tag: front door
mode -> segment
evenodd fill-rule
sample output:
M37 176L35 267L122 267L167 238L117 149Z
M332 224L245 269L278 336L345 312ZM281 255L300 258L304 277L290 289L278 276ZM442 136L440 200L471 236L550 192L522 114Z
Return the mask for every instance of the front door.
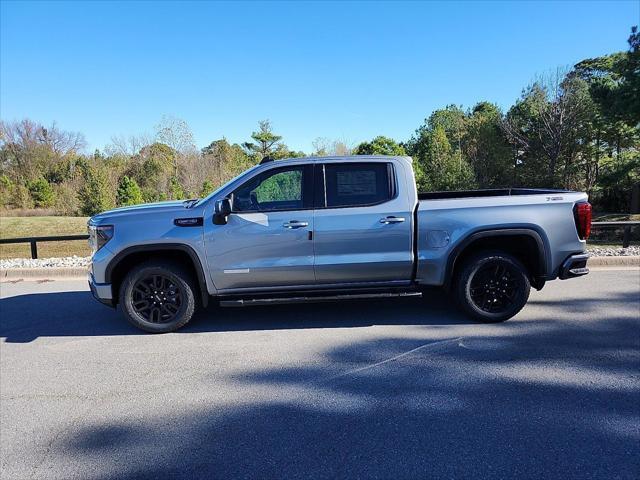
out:
M209 225L205 230L205 240L209 270L215 286L219 291L270 289L285 289L314 284L315 280L313 264L314 258L312 235L313 227L313 166L294 165L282 167L275 167L257 174L239 187L230 196L232 211L225 225Z

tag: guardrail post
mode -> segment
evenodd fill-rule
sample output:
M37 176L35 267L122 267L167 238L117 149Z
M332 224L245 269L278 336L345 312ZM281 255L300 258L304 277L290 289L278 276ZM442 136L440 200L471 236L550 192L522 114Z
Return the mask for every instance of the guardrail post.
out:
M37 247L37 243L35 240L31 240L30 242L31 250L31 257L32 259L36 259L38 258Z
M623 245L622 243L623 248L625 248L629 247L630 243L631 235L631 226L626 226L624 227L623 240Z

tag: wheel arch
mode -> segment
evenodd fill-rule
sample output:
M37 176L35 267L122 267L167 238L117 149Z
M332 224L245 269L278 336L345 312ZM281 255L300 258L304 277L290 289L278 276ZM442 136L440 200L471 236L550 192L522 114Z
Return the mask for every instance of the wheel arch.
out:
M127 272L136 265L142 262L156 258L165 260L170 259L178 261L183 267L187 268L197 282L202 304L205 308L209 300L209 295L207 287L205 273L198 255L192 247L183 244L161 243L159 244L148 244L129 247L124 249L114 256L105 269L105 282L112 284L112 298L117 302L120 286Z
M544 286L550 267L550 262L548 241L545 234L537 226L524 226L515 228L508 227L495 229L495 228L477 231L468 235L455 246L448 258L446 269L444 286L448 291L451 287L455 274L465 260L480 251L487 250L497 250L514 255L526 266L530 274L530 281L533 287L539 290ZM531 256L531 250L535 252Z

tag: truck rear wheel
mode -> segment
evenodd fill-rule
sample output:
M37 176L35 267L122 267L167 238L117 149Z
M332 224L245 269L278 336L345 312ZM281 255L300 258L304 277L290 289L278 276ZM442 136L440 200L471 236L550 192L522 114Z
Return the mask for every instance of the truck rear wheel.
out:
M138 328L151 333L164 333L174 331L186 325L191 319L195 310L195 289L192 277L176 264L159 261L149 261L135 267L126 274L120 289L120 304L128 321Z
M464 312L480 322L489 323L503 322L517 314L524 306L528 299L530 291L530 283L527 270L518 259L508 254L499 252L484 252L466 260L459 272L455 281L454 292L458 304Z

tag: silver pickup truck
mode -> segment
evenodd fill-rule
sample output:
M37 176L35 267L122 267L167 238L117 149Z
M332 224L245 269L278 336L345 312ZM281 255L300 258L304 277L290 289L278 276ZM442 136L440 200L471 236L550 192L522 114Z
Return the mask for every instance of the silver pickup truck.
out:
M584 193L553 190L517 189L417 193L411 157L349 156L291 159L264 162L244 172L204 199L150 204L115 209L92 217L88 225L93 253L89 276L90 289L99 301L114 307L119 303L127 320L148 332L170 332L187 324L198 306L205 306L214 299L224 306L337 299L418 295L427 287L440 287L451 293L458 307L480 322L501 322L517 314L527 302L531 286L540 290L548 280L569 278L588 274L585 241L590 232L591 208Z

